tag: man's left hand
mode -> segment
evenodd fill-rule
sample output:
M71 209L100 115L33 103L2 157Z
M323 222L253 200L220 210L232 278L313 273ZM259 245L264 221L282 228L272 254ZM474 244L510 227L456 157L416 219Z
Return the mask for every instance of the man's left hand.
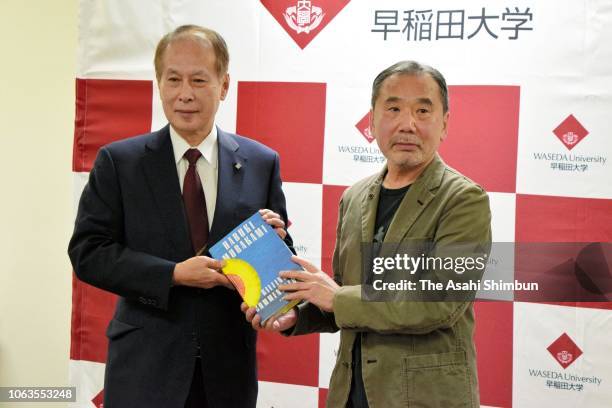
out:
M279 285L279 291L290 292L285 295L284 299L288 301L297 299L301 300L305 300L315 305L324 311L333 312L333 301L335 293L341 288L332 278L309 262L297 256L293 256L292 261L296 262L306 270L304 271L281 271L280 276L287 279L293 278L299 282Z
M261 316L256 313L256 309L253 307L249 307L244 301L241 305L241 309L245 315L246 319L252 326L256 330L262 330L262 329L279 332L287 330L295 326L297 319L296 307L290 310L284 314L269 318L262 327L261 322Z
M287 235L287 232L285 228L285 223L280 216L280 215L268 209L260 209L259 212L263 219L267 223L273 227L280 238L284 240Z

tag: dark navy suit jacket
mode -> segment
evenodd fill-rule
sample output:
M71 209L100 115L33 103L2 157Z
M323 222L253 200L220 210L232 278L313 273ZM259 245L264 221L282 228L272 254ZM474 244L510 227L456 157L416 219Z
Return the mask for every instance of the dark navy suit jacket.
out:
M257 380L255 354L256 334L247 322L239 308L241 301L237 292L223 287L200 289L171 285L174 264L194 256L184 209L168 125L159 131L113 143L101 148L80 201L74 232L69 245L69 254L77 277L87 283L119 295L115 314L108 327L109 347L105 378L105 407L183 407L192 379L197 344L200 344L206 392L210 407L255 407L257 395ZM214 217L209 236L209 246L215 243L242 221L261 208L273 209L287 222L285 199L281 186L278 154L258 142L218 130L218 191ZM291 247L291 237L285 240Z

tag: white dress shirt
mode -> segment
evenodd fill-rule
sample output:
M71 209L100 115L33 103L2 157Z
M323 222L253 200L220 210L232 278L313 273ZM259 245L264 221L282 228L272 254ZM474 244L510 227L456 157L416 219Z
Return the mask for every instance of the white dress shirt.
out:
M218 170L218 144L217 129L214 124L211 131L208 135L196 148L200 151L202 155L198 160L196 164L197 171L201 181L205 196L207 211L209 230L212 226L217 196ZM170 126L170 134L181 191L183 190L184 179L189 165L187 159L183 157L184 153L192 147Z

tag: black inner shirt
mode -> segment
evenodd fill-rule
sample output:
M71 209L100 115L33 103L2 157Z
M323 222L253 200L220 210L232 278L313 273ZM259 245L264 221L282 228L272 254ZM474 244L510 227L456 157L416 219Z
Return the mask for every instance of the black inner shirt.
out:
M373 241L373 250L372 259L378 255L382 243L388 230L392 220L402 200L409 189L410 185L397 189L388 189L382 186L380 192L376 216ZM351 388L347 407L352 408L368 408L368 404L365 391L362 374L361 353L361 337L362 333L358 333L355 340L352 352L352 375Z

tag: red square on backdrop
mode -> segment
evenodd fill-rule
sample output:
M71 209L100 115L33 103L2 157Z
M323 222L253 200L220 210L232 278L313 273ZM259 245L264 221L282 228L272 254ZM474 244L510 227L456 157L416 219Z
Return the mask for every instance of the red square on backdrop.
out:
M318 408L326 408L326 402L328 394L328 389L326 388L319 388L319 395Z
M129 80L83 79L76 79L76 110L73 152L73 171L80 172L90 171L99 148L104 145L114 141L149 132L151 127L153 86L151 81Z
M474 304L476 325L475 334L475 342L477 355L478 373L480 392L480 404L491 406L512 407L513 339L513 302L505 302L481 301Z
M319 341L319 334L290 337L285 337L273 332L260 331L258 334L257 349L258 381L262 381L300 385L318 387Z
M447 138L441 143L439 151L445 162L484 187L488 192L505 192L514 193L516 189L516 178L519 116L520 90L519 86L449 86L450 104L450 118Z
M333 277L332 264L332 259L336 238L336 230L338 219L339 203L342 195L347 187L343 186L323 185L323 199L322 222L322 238L321 261L321 269Z
M544 278L558 282L560 290L566 280L576 285L576 277L580 278L578 282L578 289L584 285L580 283L583 278L576 274L578 262L588 243L608 243L612 241L612 200L602 199L544 196L516 194L516 241L520 243L585 243L585 245L568 245L558 248L553 245L541 245L541 252L546 249L550 257L542 256L538 259L545 261L539 267L541 271L557 275ZM557 302L557 294L549 295L541 300L546 303L605 309L612 309L612 302L598 301L588 302L589 297L576 292L579 299L586 300L579 302ZM535 256L530 255L530 250L538 249L527 247L523 244L515 256L515 270L520 271L532 271ZM609 281L609 276L602 280Z
M325 125L326 84L318 83L256 82L239 82L236 132L259 141L279 152L281 162L281 178L287 182L322 183L323 161L323 149Z
M71 338L70 353L70 360L84 360L102 363L106 362L108 342L105 332L109 322L114 312L117 298L115 295L94 287L79 280L73 275Z
M612 242L612 200L602 199L544 196L517 194L516 199L516 226L515 233L517 242Z

